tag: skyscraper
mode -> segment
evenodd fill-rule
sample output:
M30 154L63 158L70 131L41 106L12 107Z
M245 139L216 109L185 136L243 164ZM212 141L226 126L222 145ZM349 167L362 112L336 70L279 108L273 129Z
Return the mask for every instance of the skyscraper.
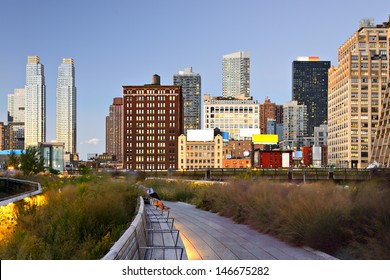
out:
M123 148L123 166L125 169L142 170L165 170L178 168L178 137L182 134L184 129L183 122L183 106L181 90L181 86L169 85L160 85L160 78L157 74L153 76L152 84L141 86L123 86L124 119Z
M26 64L25 108L25 147L33 146L37 146L39 142L46 142L46 94L44 70L44 66L40 62L40 58L37 56L29 56L27 66Z
M14 90L14 93L8 95L8 127L9 149L24 149L25 145L25 92L25 88L18 88Z
M388 61L389 51L389 45L388 41L390 24L389 22L377 25L370 24L361 26L338 50L338 67L332 66L329 72L328 115L328 164L333 164L339 167L363 168L368 166L370 161L372 148L375 138L376 129L378 125L381 107L388 81L389 69Z
M64 153L76 154L76 137L77 133L76 98L75 73L74 60L71 58L63 58L61 65L58 68L56 95L56 138L57 142L64 143Z
M222 93L223 97L231 97L235 98L242 94L243 94L246 99L250 97L250 51L242 51L229 54L223 56L222 67Z
M25 88L16 88L15 90L14 88L14 93L8 94L8 123L13 122L24 123L25 121Z
M111 156L115 156L116 161L122 162L123 152L123 98L119 97L113 98L113 104L109 108L109 116L106 117L106 153Z
M197 73L192 73L192 67L183 69L185 70L179 72L179 74L175 74L173 78L173 84L176 85L181 86L183 99L184 109L184 133L185 135L188 129L201 129L201 76Z
M284 122L283 120L284 130L284 135L280 145L282 147L285 149L292 149L297 150L304 145L304 138L307 133L307 116L306 112L307 108L305 104L299 105L297 101L291 101L283 105L283 114Z
M330 61L320 61L318 57L298 57L296 61L293 61L292 68L292 99L297 101L300 105L305 104L307 107L307 130L308 136L313 137L314 135L314 127L318 127L322 124L327 122L328 108L327 110L328 102L328 71L330 67Z

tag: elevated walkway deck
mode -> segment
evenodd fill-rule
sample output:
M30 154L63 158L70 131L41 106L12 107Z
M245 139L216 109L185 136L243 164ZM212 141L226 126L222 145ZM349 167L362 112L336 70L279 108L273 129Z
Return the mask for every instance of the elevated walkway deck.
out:
M260 233L246 225L234 223L231 219L226 218L213 213L195 208L195 206L180 202L166 202L165 204L171 208L169 216L175 219L175 226L179 230L183 242L185 246L188 259L193 260L276 260L326 260L337 259L329 255L307 248L295 247L287 244L269 235Z

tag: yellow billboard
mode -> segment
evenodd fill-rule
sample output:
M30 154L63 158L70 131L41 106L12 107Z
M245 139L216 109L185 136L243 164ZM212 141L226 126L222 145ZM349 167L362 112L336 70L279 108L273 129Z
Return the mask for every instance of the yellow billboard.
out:
M276 134L253 134L252 137L252 142L255 144L277 144L278 142L278 135Z

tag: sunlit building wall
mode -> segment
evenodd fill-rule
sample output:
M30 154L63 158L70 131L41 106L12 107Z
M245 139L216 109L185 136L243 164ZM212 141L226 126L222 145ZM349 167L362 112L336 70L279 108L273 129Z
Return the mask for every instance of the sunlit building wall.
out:
M204 96L204 108L203 112L204 116L204 129L213 129L218 128L222 131L230 133L228 138L238 140L244 139L240 135L240 129L259 129L260 124L259 121L259 106L258 101L249 99L226 98L220 97L211 97L207 93Z
M382 107L382 100L385 94L388 81L389 67L388 63L389 49L388 35L389 31L389 22L377 25L372 22L365 22L338 50L338 66L332 66L329 71L328 100L328 164L339 167L364 168L370 164L371 153Z

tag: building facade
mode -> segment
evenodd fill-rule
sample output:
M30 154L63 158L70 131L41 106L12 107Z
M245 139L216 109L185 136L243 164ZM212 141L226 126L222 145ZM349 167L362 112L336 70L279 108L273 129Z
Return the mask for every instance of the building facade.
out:
M298 57L297 61L293 61L292 68L292 100L296 100L301 105L303 104L307 106L307 133L311 138L314 134L314 127L315 127L327 122L328 108L328 71L331 65L330 61L320 61L318 57Z
M56 143L52 142L48 143L44 142L46 143L38 143L39 148L41 157L43 158L44 166L45 169L49 169L51 168L59 171L62 172L65 170L64 155L64 143Z
M270 99L266 96L264 103L260 105L260 128L263 132L267 131L267 121L270 119L275 120L277 124L278 123L283 123L283 106L281 105L276 105L276 103L271 103Z
M14 93L8 94L8 123L15 122L20 122L24 123L25 121L25 88L16 88L18 89L14 89Z
M327 146L328 138L328 126L325 124L324 124L317 127L315 127L314 130L314 145L317 146Z
M258 101L249 99L242 99L218 97L211 98L209 94L204 94L204 129L212 129L219 128L221 131L228 132L230 139L241 140L240 134L240 130L245 129L259 129L259 106Z
M141 86L123 86L123 102L124 110L123 121L124 125L123 140L124 144L123 149L123 164L125 169L142 170L165 170L178 168L178 137L184 132L183 115L183 103L181 91L181 87L172 85L160 85L160 78L157 74L153 76L152 84Z
M106 154L113 157L114 161L122 162L123 156L123 98L119 97L113 98L113 104L109 108L109 116L106 117Z
M71 58L64 58L61 64L58 68L57 84L56 91L56 137L58 142L64 143L64 149L65 153L76 154L77 152L77 102L76 97L75 74L74 60Z
M250 51L242 51L229 54L223 56L222 65L222 93L223 97L232 97L234 98L240 95L244 95L245 99L250 97Z
M304 138L307 133L307 124L306 105L299 105L297 101L291 101L283 105L283 112L284 120L283 124L284 129L284 133L283 140L279 143L283 149L294 150L299 150L304 144Z
M25 98L25 148L32 146L37 146L39 142L46 142L46 92L44 70L44 66L40 62L40 58L37 56L29 56L27 65L26 66L26 75Z
M382 107L382 98L385 94L388 81L389 69L388 61L389 51L389 22L377 25L370 24L360 27L338 50L338 66L332 66L329 72L328 117L328 164L346 168L363 168L368 167L377 127L379 123L380 112Z
M186 136L187 129L201 129L201 78L200 74L192 72L192 67L187 68L173 76L173 84L181 87L183 99L184 111L184 133Z
M9 149L15 149L19 150L24 149L25 135L25 88L18 88L14 90L14 93L8 95L8 127Z
M207 139L208 141L197 141L196 139L193 141L188 141L187 136L182 134L179 138L179 169L184 170L193 170L215 168L222 168L222 163L223 145L222 136L218 135L211 137L214 139Z

